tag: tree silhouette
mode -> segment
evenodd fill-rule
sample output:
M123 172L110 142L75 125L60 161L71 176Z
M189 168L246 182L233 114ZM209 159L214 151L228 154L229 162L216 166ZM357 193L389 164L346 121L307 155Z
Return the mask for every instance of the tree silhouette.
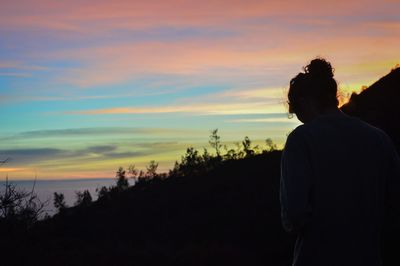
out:
M131 164L128 168L128 172L131 178L136 182L139 175L139 171L136 168L134 164Z
M6 181L4 185L4 192L0 193L0 221L8 223L18 223L26 227L33 225L36 221L40 219L44 213L44 209L48 202L43 202L39 199L34 191L35 188L36 178L33 186L31 191L27 192L23 190L17 189L15 185L8 181L8 177L6 177Z
M126 176L126 172L123 167L119 167L119 168L116 173L116 185L118 189L123 190L127 188L128 188L129 184L128 180Z
M101 199L108 198L108 197L110 190L110 189L105 186L100 187L102 188L96 188L96 192L99 200L100 199L101 201Z
M185 176L198 173L201 165L203 161L197 150L192 147L188 147L184 156L182 156L180 166L179 164L179 169L181 173Z
M256 152L252 149L251 145L251 141L247 135L242 142L244 154L245 154L245 157L250 157L254 155L255 153Z
M66 201L65 203L65 198L63 193L60 193L54 192L54 195L53 204L58 211L59 212L60 212L67 208Z
M152 160L146 168L147 171L146 174L150 179L157 177L157 169L159 164L153 160Z
M76 194L76 199L75 206L86 206L90 205L91 202L92 204L92 198L89 191L87 190L82 191L84 192L77 191Z
M221 157L220 152L221 147L222 147L220 139L220 136L218 134L218 129L215 129L211 131L211 134L209 138L209 144L215 149L216 155L219 159Z
M205 168L210 169L210 165L215 157L214 157L210 154L206 148L204 148L203 153L201 156L201 160L205 167ZM222 157L219 157L219 159L222 159Z
M268 138L266 139L267 151L270 152L277 150L277 145L273 142L271 138Z

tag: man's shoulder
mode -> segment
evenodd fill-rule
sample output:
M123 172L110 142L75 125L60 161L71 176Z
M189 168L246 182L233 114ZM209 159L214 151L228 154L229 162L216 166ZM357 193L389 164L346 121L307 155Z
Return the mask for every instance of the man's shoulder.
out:
M307 139L307 126L304 124L298 126L288 134L285 146L286 149L289 146L297 146L302 145L304 144L306 139Z
M366 141L378 143L376 144L384 149L390 149L393 145L392 139L389 137L385 131L366 122L356 117L350 117L352 120L353 126L356 127L358 132L359 132L358 137L361 139L365 139Z
M319 133L324 132L323 135L325 135L328 131L332 134L339 134L345 136L347 135L350 139L353 138L364 139L367 141L371 141L372 139L379 140L385 142L390 141L390 137L382 130L356 117L346 116L338 119L328 118L324 119L323 117L316 119L308 123L297 126L288 136L288 139L307 139L307 136L313 136L314 139ZM341 134L337 131L344 131Z
M298 126L294 129L288 134L288 139L291 138L301 138L301 136L302 136L306 133L307 129L307 125L306 124L302 124Z
M390 138L383 130L368 123L356 117L351 117L355 123L359 124L358 125L362 130L365 134L369 134L384 140L386 141L391 139Z

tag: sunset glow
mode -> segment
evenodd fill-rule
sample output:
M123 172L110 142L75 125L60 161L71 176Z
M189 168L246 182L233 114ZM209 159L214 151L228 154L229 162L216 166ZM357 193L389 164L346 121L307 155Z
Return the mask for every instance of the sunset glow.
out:
M281 148L288 133L300 123L295 119L288 119L285 104L285 95L289 82L313 57L320 56L327 58L335 68L335 75L344 98L365 85L370 85L400 63L400 2L396 0L325 1L265 0L196 1L76 0L65 1L43 0L21 1L2 0L0 4L0 161L10 157L8 162L0 167L0 178L23 179L37 178L44 179L95 177L113 177L116 167L132 164L143 170L150 160L160 161L160 171L168 171L190 145L199 149L208 148L209 131L218 127L222 142L230 146L247 136L261 146L269 137Z

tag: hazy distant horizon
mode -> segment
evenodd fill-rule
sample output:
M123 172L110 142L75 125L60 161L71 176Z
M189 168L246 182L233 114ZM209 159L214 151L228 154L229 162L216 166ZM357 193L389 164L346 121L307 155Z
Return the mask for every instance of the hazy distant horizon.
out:
M47 200L48 202L45 209L49 214L53 215L56 211L53 205L53 198L54 192L61 193L65 195L65 201L68 206L73 206L76 200L75 192L80 191L89 190L89 191L94 201L97 199L97 194L96 189L104 186L108 187L115 184L115 178L85 178L81 179L71 179L61 180L57 179L47 180L37 180L33 191L37 194L39 199L43 202ZM18 190L23 190L27 192L32 191L34 180L9 180L9 182L13 183ZM0 192L4 190L5 181L0 180ZM128 181L132 183L132 179Z

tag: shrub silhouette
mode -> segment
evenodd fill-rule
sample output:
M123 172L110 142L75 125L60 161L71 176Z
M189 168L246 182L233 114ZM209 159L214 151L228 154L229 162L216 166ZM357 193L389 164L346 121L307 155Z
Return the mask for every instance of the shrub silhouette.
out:
M119 168L116 173L116 185L117 189L122 190L128 188L129 184L128 180L126 176L126 172L123 167L119 167Z
M140 172L137 170L135 165L133 164L131 164L128 168L128 172L130 176L130 178L132 178L136 184L136 182Z
M32 226L36 222L44 215L45 211L44 209L48 202L42 202L37 196L34 190L35 189L36 179L35 180L31 191L29 192L19 189L13 183L9 182L7 177L4 185L3 186L4 188L0 194L0 226L3 226L12 230L17 230L26 229Z
M146 174L149 179L155 178L157 177L157 173L158 163L153 160L152 160L146 168L147 171Z
M100 200L107 198L108 198L109 188L105 187L107 186L102 186L101 188L97 188L96 190L99 201Z
M85 206L83 207L89 206L92 202L92 198L90 192L87 190L82 191L84 192L77 191L76 193L76 201L74 205L77 206Z
M53 203L54 207L59 211L57 212L61 212L67 208L66 201L65 203L65 198L64 194L60 193L54 192L54 196Z
M211 131L211 134L209 138L209 143L211 146L211 147L215 149L216 156L219 158L222 156L220 154L222 146L220 139L220 136L218 134L218 129L215 129Z
M274 141L270 138L267 138L266 141L267 149L263 151L266 152L271 152L277 150L277 145L272 142Z

